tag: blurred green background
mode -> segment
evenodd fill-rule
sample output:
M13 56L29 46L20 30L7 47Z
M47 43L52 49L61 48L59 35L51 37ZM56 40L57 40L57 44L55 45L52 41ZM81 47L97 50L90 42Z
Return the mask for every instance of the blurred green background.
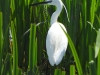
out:
M67 30L66 36L67 36L69 40L69 44L67 50L63 59L59 65L53 67L49 64L47 55L46 50L46 37L48 30L50 26L50 18L52 14L56 9L54 6L42 5L31 7L29 6L30 4L45 1L43 0L0 0L0 75L100 75L100 51L99 53L100 45L100 29L99 31L100 25L100 0L62 0L62 1L65 5L67 9L70 22L68 22L68 18L67 18L65 10L63 9L58 19L58 21L65 25L65 26ZM39 22L40 24L41 25L37 26L36 26ZM29 30L30 28L30 32L26 32Z

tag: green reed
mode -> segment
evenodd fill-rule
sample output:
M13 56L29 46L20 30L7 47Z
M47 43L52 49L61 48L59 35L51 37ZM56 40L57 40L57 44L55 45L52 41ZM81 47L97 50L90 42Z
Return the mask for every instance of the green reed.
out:
M68 43L71 43L70 40L74 43L69 44L68 48L64 57L61 63L57 66L51 67L47 60L49 60L48 59L46 51L46 38L47 32L50 26L50 18L52 14L55 10L55 7L46 5L43 6L43 5L31 7L29 5L33 3L45 1L43 0L0 0L0 75L23 75L21 74L30 75L36 74L41 75L50 75L48 74L57 75L68 75L77 74L81 75L81 73L83 73L82 75L100 75L100 70L99 72L100 66L100 44L100 40L98 37L100 36L99 32L100 24L100 0L62 0L62 1L65 5L68 11L68 14L70 21L69 23L64 9L62 11L58 19L58 21L65 25L68 34L70 39ZM11 28L12 38L13 41L10 41L9 36L9 31ZM45 21L47 21L46 22L38 26L34 26L37 24ZM30 29L31 30L24 35L25 32ZM72 50L71 47L75 47ZM76 52L71 52L74 51Z

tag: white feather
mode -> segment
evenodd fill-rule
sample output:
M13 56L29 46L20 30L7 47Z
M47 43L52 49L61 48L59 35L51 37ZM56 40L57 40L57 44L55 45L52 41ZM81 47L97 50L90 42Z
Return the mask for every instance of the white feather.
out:
M67 48L68 43L68 39L67 39L65 34L62 29L63 28L66 32L67 32L64 26L60 23L57 22L53 24L50 28L48 32L46 40L46 44L47 52L50 64L53 66L54 66L54 64L58 65L61 61L64 55ZM62 25L62 28L61 27Z

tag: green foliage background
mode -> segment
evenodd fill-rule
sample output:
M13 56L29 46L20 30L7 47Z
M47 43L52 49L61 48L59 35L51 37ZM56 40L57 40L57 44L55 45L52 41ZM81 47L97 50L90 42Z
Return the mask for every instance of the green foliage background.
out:
M100 29L99 31L100 25L100 0L62 0L62 1L65 5L67 8L70 21L69 23L68 21L65 10L63 9L58 19L58 21L64 24L66 28L68 33L65 33L69 40L69 45L65 55L61 63L57 66L52 67L48 62L48 58L46 52L46 43L45 43L47 32L50 26L50 18L52 14L56 9L54 6L42 5L32 7L28 6L33 3L40 2L44 1L42 0L0 0L0 75L100 75L100 51L99 53L100 45ZM11 30L12 36L12 40L11 40L9 31ZM30 29L30 33L25 33L25 32ZM36 26L39 22L42 25ZM45 22L46 23L41 23L41 22Z

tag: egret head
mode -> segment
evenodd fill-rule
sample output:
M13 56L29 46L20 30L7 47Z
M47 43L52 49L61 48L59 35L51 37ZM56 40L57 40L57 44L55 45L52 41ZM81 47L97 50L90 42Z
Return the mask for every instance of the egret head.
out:
M47 4L51 5L56 5L63 2L60 1L62 0L47 0L45 1L51 1L51 2Z

